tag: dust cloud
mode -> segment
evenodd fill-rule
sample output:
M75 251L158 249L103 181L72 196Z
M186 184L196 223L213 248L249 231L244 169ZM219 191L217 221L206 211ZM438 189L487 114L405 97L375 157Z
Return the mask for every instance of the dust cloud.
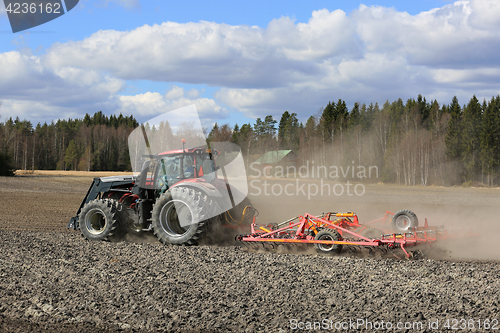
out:
M500 260L500 188L481 188L404 186L380 184L364 184L364 195L349 194L336 195L332 193L309 195L307 185L316 182L319 187L320 182L313 180L300 180L297 184L295 179L266 179L268 188L275 185L275 193L279 192L278 188L291 184L301 186L305 184L306 193L274 195L271 190L266 193L262 190L257 196L250 188L249 198L254 206L259 212L256 222L260 225L282 222L296 216L308 213L316 216L326 212L356 212L362 225L383 217L387 210L393 213L403 209L414 211L419 218L419 226L424 226L426 218L430 229L443 229L448 231L449 238L432 244L425 251L426 257L438 260ZM219 223L213 223L199 244L214 246L235 246L234 235L250 233L250 225L242 226L236 230L225 228ZM295 246L271 248L248 247L247 251L259 253L263 252L292 253L307 255L317 254L312 245L304 247ZM151 232L136 235L128 234L124 240L139 243L155 243L159 241ZM342 256L368 257L368 251L361 250L356 252L343 251ZM391 230L391 215L384 224L373 225L383 230ZM337 183L331 182L331 186Z

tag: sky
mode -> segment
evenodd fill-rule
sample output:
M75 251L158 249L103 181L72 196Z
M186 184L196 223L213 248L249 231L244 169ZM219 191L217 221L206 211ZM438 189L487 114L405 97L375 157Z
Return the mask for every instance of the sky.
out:
M142 122L168 111L194 104L204 125L254 123L256 118L272 114L277 121L285 110L296 113L301 122L318 113L331 101L345 100L350 109L357 102L382 104L387 100L416 98L420 94L441 104L449 104L455 95L463 105L475 94L480 100L500 94L500 1L486 0L446 1L442 0L394 1L226 1L209 0L188 2L157 0L81 0L73 10L55 20L22 32L12 33L3 2L0 5L0 123L10 117L30 120L33 124L78 117L101 111L108 115L117 114L132 115Z

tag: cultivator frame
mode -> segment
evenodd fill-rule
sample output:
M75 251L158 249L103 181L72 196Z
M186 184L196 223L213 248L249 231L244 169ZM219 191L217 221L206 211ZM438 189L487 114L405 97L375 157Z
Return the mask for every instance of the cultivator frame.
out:
M387 210L384 217L365 224L360 224L357 215L352 212L341 213L337 212L324 213L318 216L307 213L288 220L276 225L264 226L258 226L254 219L251 225L251 234L245 235L238 235L235 239L245 245L253 244L270 245L273 249L275 245L284 244L294 245L303 244L314 244L319 252L340 252L345 246L350 252L355 252L359 249L366 248L371 253L378 249L384 253L391 253L399 259L394 250L401 249L407 259L419 257L421 251L408 251L406 247L412 247L418 245L427 245L442 239L453 237L444 227L429 227L426 218L424 227L410 227L407 232L399 233L383 230L379 237L362 236L363 230L375 225L385 225L389 216L395 214ZM322 230L330 230L325 232Z

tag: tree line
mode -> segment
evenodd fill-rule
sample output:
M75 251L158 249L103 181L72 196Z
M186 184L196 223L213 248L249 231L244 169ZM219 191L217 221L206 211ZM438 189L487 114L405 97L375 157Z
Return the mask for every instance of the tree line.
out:
M379 176L371 179L360 179L357 175L345 177L364 182L384 182L408 185L499 185L500 163L500 96L481 102L474 95L467 104L461 106L455 96L449 104L441 105L435 100L429 102L420 94L416 99L408 99L406 103L399 99L391 103L387 100L381 107L376 103L365 104L355 103L351 110L342 99L331 101L315 115L311 115L304 123L299 121L296 113L285 111L278 122L270 114L263 119L257 118L254 124L235 125L233 129L226 125L215 124L208 136L209 141L229 141L239 145L249 164L260 156L267 151L291 149L299 156L299 165L346 167L351 166L378 167Z
M416 99L387 101L381 106L377 103L363 104L355 103L350 110L343 99L331 101L304 122L299 121L296 113L285 111L278 120L269 115L254 122L235 126L215 124L207 135L207 142L231 142L240 146L247 166L267 151L290 149L298 155L298 165L347 167L352 166L376 167L379 171L377 177L368 179L353 179L365 182L384 182L408 185L499 185L500 161L500 96L481 102L474 96L462 107L455 96L449 104L441 105L435 100L429 102L419 94ZM0 174L8 174L11 169L44 169L106 171L131 171L127 137L139 123L131 116L106 116L100 111L91 116L87 113L83 119L60 120L56 122L33 125L28 121L11 118L0 124Z
M10 175L14 169L31 170L74 170L97 171L120 171L131 170L127 141L130 133L139 124L133 116L113 115L109 117L100 111L91 116L87 113L83 119L59 120L51 123L37 124L34 128L30 121L11 118L0 124L0 174L5 175Z

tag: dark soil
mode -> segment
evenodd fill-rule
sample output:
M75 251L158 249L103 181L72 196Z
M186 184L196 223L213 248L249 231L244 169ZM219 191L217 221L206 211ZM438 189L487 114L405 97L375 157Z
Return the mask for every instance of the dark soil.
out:
M67 222L75 213L89 185L88 180L35 179L21 178L0 178L0 191L3 197L0 210L0 332L116 332L121 331L154 332L287 332L297 327L340 324L364 320L365 324L356 328L361 331L374 331L366 321L376 324L391 322L395 332L398 323L413 325L408 331L444 331L447 320L451 329L454 319L470 320L467 331L475 331L488 320L492 329L494 324L499 328L500 268L497 260L402 260L382 258L364 258L347 255L328 257L314 254L310 251L296 254L261 253L245 250L237 246L200 246L192 247L164 246L159 243L118 242L114 243L85 241L77 231L66 231ZM429 323L438 320L439 330L429 330Z
M410 261L346 257L327 257L302 254L248 253L236 246L224 247L207 246L189 247L165 246L154 244L88 242L77 234L56 234L28 232L0 231L2 258L0 262L0 316L2 325L13 331L12 326L18 327L18 332L37 331L89 332L96 331L188 331L245 332L290 330L291 320L320 322L324 319L339 321L362 319L396 322L459 319L498 319L500 291L500 268L497 262L460 262L425 260Z

